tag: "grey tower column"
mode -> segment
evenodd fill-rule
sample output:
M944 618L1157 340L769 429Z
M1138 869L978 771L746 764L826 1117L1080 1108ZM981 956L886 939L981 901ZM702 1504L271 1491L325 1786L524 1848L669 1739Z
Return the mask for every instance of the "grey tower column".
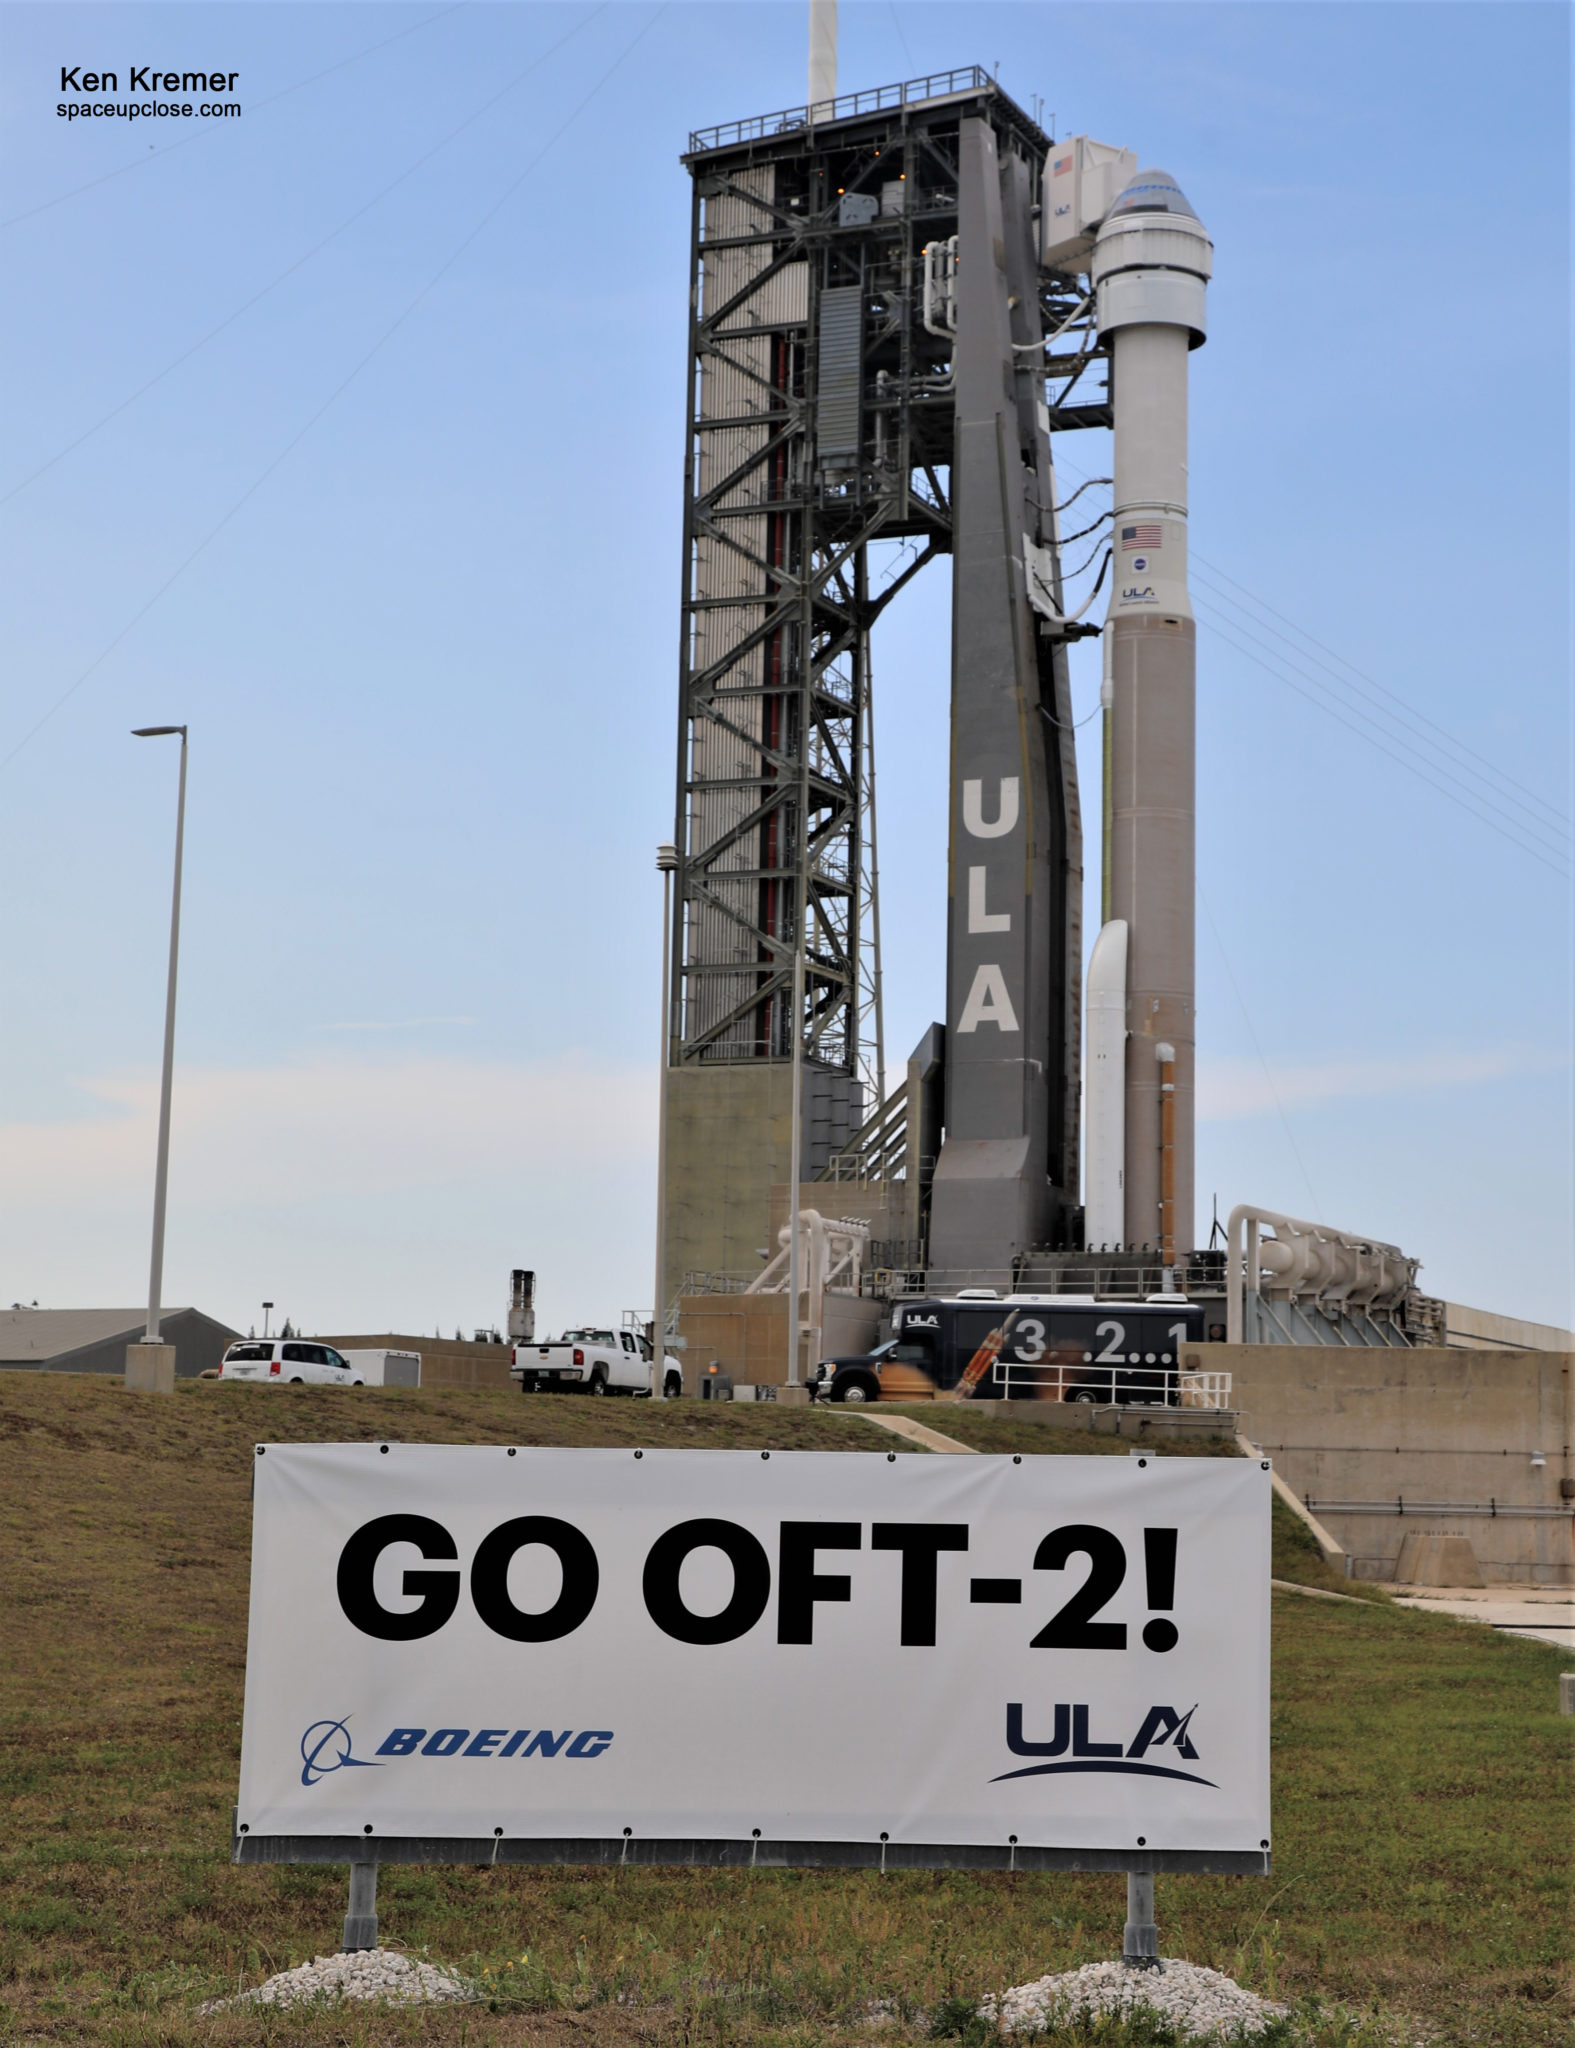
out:
M1161 1233L1161 1075L1156 1045L1175 1047L1174 1248L1183 1255L1194 1246L1195 1006L1195 625L1187 592L1187 391L1189 350L1203 343L1205 286L1211 267L1211 243L1186 200L1167 173L1147 169L1130 181L1098 234L1093 259L1100 336L1112 344L1114 397L1114 549L1112 593L1106 628L1113 697L1111 712L1110 918L1128 925L1125 1105L1125 1241L1158 1245Z
M1045 1242L1066 1175L1067 1102L1064 1079L1069 1053L1065 884L1070 838L1076 839L1075 782L1065 789L1066 763L1047 761L1045 701L1057 717L1056 661L1040 645L1024 572L1024 541L1050 541L1049 464L1036 356L1041 334L1026 178L1017 160L1002 164L990 125L968 118L960 129L954 455L950 483L954 534L952 741L947 1020L946 1134L933 1181L929 1263L937 1282L1009 1278L1012 1254Z

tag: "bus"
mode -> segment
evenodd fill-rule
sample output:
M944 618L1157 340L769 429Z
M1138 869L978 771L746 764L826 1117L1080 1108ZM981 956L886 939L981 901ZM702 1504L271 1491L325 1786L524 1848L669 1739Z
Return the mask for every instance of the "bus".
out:
M1113 1302L1092 1296L998 1295L965 1289L952 1297L926 1297L900 1301L893 1310L893 1336L869 1354L823 1361L816 1369L817 1396L837 1403L945 1396L1113 1404L1179 1405L1183 1347L1204 1337L1204 1308L1176 1294Z

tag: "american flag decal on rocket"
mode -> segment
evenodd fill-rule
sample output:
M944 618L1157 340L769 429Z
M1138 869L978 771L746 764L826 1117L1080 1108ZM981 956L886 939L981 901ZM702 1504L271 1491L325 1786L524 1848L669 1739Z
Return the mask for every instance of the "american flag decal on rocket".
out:
M1162 529L1159 523L1142 523L1130 526L1124 526L1121 530L1121 543L1124 551L1139 549L1158 549L1162 544Z

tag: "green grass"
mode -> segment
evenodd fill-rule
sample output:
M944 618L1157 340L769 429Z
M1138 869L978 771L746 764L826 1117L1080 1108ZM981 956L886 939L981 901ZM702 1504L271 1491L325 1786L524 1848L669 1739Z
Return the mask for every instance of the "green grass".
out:
M1115 1952L1124 1913L1120 1879L933 1874L388 1868L379 1882L384 1938L477 1973L481 2005L419 2012L195 2015L196 2002L337 1946L345 1873L307 1868L233 1869L227 1858L239 1747L253 1440L369 1439L858 1449L882 1453L898 1441L847 1414L455 1392L267 1390L183 1384L172 1401L129 1396L104 1381L0 1374L0 1656L5 1660L0 1752L0 2042L249 2043L747 2044L749 2048L916 2041L937 2025L963 2040L983 2038L967 2015L984 1993ZM1394 1605L1375 1591L1353 1606L1274 1596L1275 1874L1270 1879L1166 1878L1157 1885L1163 1947L1299 2003L1298 2040L1377 2043L1419 2031L1442 2043L1545 2048L1568 2041L1570 1724L1555 1713L1561 1652ZM918 1417L963 1439L1025 1454L1125 1454L1130 1445L925 1406ZM1327 1569L1301 1526L1282 1512L1275 1520L1275 1574L1315 1585ZM1097 2032L1100 2048L1139 2048L1160 2038L1138 2026ZM1379 2020L1308 2017L1312 1997Z

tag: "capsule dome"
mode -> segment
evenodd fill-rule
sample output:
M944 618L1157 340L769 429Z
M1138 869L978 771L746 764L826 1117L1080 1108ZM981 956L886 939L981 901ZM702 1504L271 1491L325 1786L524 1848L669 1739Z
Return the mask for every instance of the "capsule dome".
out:
M1114 219L1124 215L1147 213L1167 213L1197 220L1198 216L1173 178L1163 170L1152 168L1139 171L1127 184L1117 199L1108 218Z

